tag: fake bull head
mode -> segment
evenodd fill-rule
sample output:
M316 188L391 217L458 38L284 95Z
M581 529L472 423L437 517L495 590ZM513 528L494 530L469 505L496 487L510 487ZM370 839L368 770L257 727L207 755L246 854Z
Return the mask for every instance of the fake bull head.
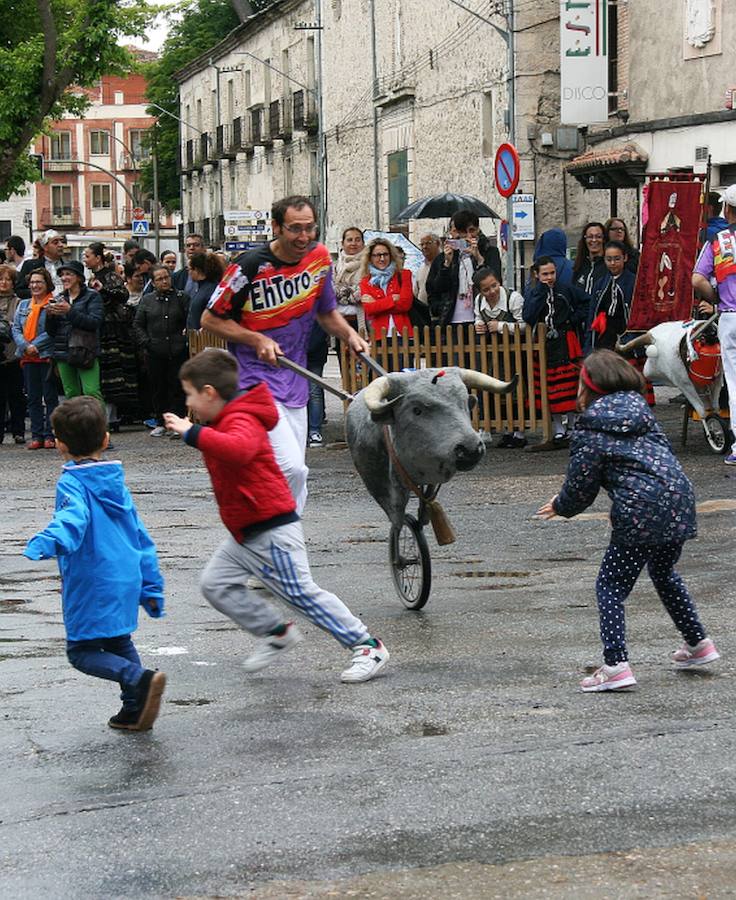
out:
M414 484L441 484L451 479L456 472L472 469L484 455L484 446L471 424L469 413L476 399L468 394L468 387L503 394L513 389L516 380L505 382L477 372L452 367L445 370L431 369L381 376L358 394L348 410L346 422L347 441L357 470L371 495L384 510L393 524L401 525L410 492L390 459L383 435L383 425L389 425L396 456Z

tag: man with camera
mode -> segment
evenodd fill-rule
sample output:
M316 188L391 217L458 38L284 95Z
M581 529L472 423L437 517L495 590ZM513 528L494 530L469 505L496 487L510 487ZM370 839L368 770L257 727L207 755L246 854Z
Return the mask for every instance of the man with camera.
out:
M474 318L472 278L478 268L489 268L501 281L501 261L499 251L480 230L478 216L469 210L461 210L454 214L450 222L449 233L444 242L443 251L433 260L427 280L426 287L432 325L462 324L469 332L473 329Z

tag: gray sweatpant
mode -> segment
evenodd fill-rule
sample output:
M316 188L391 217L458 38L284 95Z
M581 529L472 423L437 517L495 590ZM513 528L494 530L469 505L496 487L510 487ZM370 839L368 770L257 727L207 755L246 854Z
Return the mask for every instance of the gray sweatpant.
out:
M246 588L246 579L251 575L258 577L274 595L289 603L316 625L333 636L343 646L352 647L369 637L368 629L362 621L353 615L337 596L322 589L314 581L310 571L301 523L297 521L268 530L240 544L230 534L218 547L201 576L200 586L203 594L212 606L254 635L263 636L284 622L283 616L257 592Z

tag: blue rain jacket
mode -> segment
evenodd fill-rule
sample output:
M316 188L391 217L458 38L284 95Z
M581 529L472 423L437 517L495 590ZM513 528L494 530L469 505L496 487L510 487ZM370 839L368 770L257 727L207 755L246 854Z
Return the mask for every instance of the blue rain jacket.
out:
M683 542L696 536L696 518L693 488L673 453L668 440L643 398L637 392L617 392L597 398L580 416L574 428L566 480L552 506L559 515L569 518L581 512L593 503L602 486L611 499L612 542L627 545L654 545Z
M163 579L159 570L155 546L138 516L130 493L125 484L122 463L115 461L89 461L79 463L71 462L64 465L57 487L55 515L49 525L28 542L24 555L35 560L57 557L62 580L62 598L63 614L68 640L79 641L130 634L137 628L139 604L154 618L163 615Z

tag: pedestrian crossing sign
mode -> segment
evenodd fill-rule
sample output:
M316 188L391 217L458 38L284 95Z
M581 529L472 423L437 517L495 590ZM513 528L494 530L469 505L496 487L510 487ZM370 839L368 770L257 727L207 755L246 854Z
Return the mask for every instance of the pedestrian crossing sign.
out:
M132 223L132 234L135 236L147 236L149 233L149 222L146 220L134 220Z

